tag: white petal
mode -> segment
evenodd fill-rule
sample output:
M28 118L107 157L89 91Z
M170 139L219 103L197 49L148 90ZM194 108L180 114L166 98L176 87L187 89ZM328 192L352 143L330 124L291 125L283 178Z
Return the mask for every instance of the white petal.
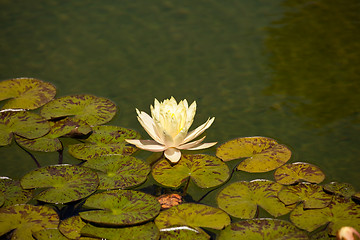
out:
M153 120L147 113L143 112L141 112L137 110L138 114L138 120L142 126L149 135L152 138L159 143L162 143L162 141L157 131L155 124Z
M186 143L192 140L203 133L207 128L209 128L215 119L214 117L212 118L207 120L205 123L198 127L194 130L189 133L188 134L185 138L183 143Z
M194 147L199 144L204 140L206 136L202 137L201 139L191 142L184 144L181 145L177 147L179 149L186 150L190 148Z
M178 149L174 148L170 148L166 149L164 153L165 157L171 161L173 163L175 163L179 161L181 157L181 153Z
M160 144L155 141L151 140L147 140L129 139L125 139L125 141L136 146L137 147L144 150L155 152L161 152L166 150L166 148L165 146Z
M194 147L186 149L187 150L198 150L202 149L209 148L217 144L217 142L213 142L209 143L202 143Z

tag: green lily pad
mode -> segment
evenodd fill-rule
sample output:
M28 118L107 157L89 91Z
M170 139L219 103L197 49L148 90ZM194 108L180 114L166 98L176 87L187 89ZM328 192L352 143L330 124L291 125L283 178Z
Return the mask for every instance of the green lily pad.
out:
M356 193L356 191L354 187L350 184L348 183L344 183L332 182L323 186L324 190L333 194L339 195L344 197L348 199L349 198Z
M193 155L182 155L180 161L176 165L172 166L167 159L162 159L153 167L152 174L155 180L159 183L165 186L170 187L177 188L190 177L194 182L197 185L202 188L208 188L217 186L225 182L230 176L229 168L226 164L216 157L208 155L202 154L197 154Z
M55 97L56 92L56 88L51 84L37 79L31 78L17 78L13 79L7 80L0 82L0 100L10 99L1 109L35 109L40 107L44 105L50 101Z
M116 110L116 105L111 101L107 99L94 96L90 95L73 95L71 96L67 96L56 99L50 102L43 107L40 114L47 119L55 119L61 117L71 116L84 121L91 126L101 125L108 122L115 116Z
M141 184L147 180L147 176L150 172L150 166L141 160L134 157L121 155L105 155L107 156L102 156L91 159L84 163L83 166L98 170L99 184L98 189L102 190L111 189L123 189L133 187Z
M19 136L15 136L17 143L23 147L34 151L51 152L62 150L63 148L61 141L60 142L59 137L70 135L70 136L79 135L85 135L91 132L92 130L90 126L82 120L67 118L56 121L49 121L51 129L45 136L34 139L29 139Z
M291 205L287 206L276 197L283 186L270 180L254 180L250 182L242 181L233 183L227 186L219 192L217 198L216 198L218 206L232 216L239 218L246 219L254 218L257 212L258 205L273 216L277 217L289 213L295 206Z
M325 175L321 170L321 169L314 165L308 163L296 162L298 163L286 164L277 169L274 174L275 180L279 183L284 185L288 185L303 181L309 182L312 183L320 183L325 179Z
M346 226L350 226L356 229L360 229L360 205L355 204L353 201L346 199L342 197L334 197L333 201L325 208L317 209L307 209L305 210L302 204L297 206L290 214L290 219L298 228L303 229L310 232L326 224L328 224L329 233L332 235L336 235L336 233L341 227Z
M48 122L43 118L37 114L25 111L0 111L0 146L4 146L10 144L12 140L14 134L30 139L38 138L47 134L50 130L50 126Z
M52 208L45 206L36 206L25 204L21 205L14 205L7 208L0 208L0 236L14 229L11 239L33 240L32 233L48 228L56 228L59 222L59 218L56 212Z
M100 238L102 239L121 240L143 239L150 240L155 240L159 239L159 231L156 226L153 222L150 222L145 224L136 226L116 228L100 227L94 226L90 224L86 224L81 231L82 235Z
M50 203L65 203L75 201L81 199L90 195L96 191L99 181L96 173L90 169L84 167L67 165L57 165L40 168L27 173L21 180L21 185L24 189L39 188L49 188L39 193L35 198L38 200Z
M71 145L69 147L69 153L76 158L84 160L88 160L100 156L105 155L120 154L129 155L137 151L137 148L130 145L125 142L125 139L131 139L140 138L140 136L137 132L133 130L115 126L104 126L99 126L93 127L93 132L83 143Z
M204 232L187 226L177 226L179 227L174 227L164 228L160 230L160 239L163 240L195 240L193 239L200 240L207 240L211 237Z
M360 201L360 192L355 193L353 196L352 194L352 198L357 200Z
M80 217L79 215L76 215L61 221L58 228L61 233L68 238L72 239L76 239L80 238L81 235L80 234L81 230L86 224Z
M61 232L56 228L47 228L49 229L44 229L40 231L34 233L33 236L34 236L36 240L46 240L50 239L59 240L68 240L68 238L61 234Z
M0 193L2 197L3 195L3 204L0 203L0 206L5 207L11 206L12 205L26 203L32 198L33 194L33 190L24 190L20 185L20 181L13 180L9 178L5 177L1 177L0 180Z
M274 140L270 138L262 137L244 137L231 140L219 146L216 151L216 156L224 161L228 161L241 158L246 158L238 165L237 169L248 172L267 172L275 169L283 165L289 160L291 156L291 152L286 146L279 144Z
M301 183L296 185L292 185L284 188L278 193L278 197L281 201L287 205L294 204L298 202L303 202L304 209L319 208L323 208L329 205L332 199L332 195L330 195L323 191L322 186L306 183Z
M83 212L80 212L80 216L87 221L104 224L117 225L132 225L145 222L150 220L157 216L161 208L159 203L156 198L151 195L136 191L130 190L112 190L92 195L86 201L84 205L85 207L97 209Z
M263 239L264 240L274 240L272 239L281 240L307 240L309 239L306 232L300 230L288 221L275 219L269 219L265 218L263 219L255 219L249 220L233 223L220 232L219 240L236 240L240 239L253 240Z
M221 229L230 224L230 217L223 210L202 204L188 203L178 205L174 206L166 210L161 212L155 219L155 223L160 230L170 227L175 226L188 226L197 229L201 227L216 229Z

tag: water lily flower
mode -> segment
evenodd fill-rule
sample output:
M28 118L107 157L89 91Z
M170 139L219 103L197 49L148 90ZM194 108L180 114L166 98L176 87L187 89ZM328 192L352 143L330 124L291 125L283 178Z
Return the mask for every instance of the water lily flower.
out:
M138 120L145 130L154 140L149 140L127 139L126 141L131 144L136 145L138 148L154 152L160 152L164 151L164 154L167 159L174 163L178 162L181 158L181 154L180 150L196 150L208 148L216 144L218 142L206 143L202 143L205 137L205 136L197 140L191 141L203 133L206 129L210 127L215 118L210 118L203 124L190 132L188 131L193 122L196 110L196 104L195 100L189 107L186 98L178 103L173 96L169 99L165 99L162 103L155 99L154 106L150 105L151 113L151 117L146 113L137 109L136 110Z

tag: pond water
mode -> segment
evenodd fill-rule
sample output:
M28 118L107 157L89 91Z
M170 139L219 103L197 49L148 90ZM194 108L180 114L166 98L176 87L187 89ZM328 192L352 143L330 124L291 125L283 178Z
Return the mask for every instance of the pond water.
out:
M359 116L360 104L360 31L360 2L356 0L297 0L285 0L173 1L164 0L112 1L57 1L53 0L19 1L0 0L0 80L18 77L32 77L53 83L58 89L58 96L83 93L109 98L117 104L119 112L109 124L135 129L145 138L149 138L136 119L135 107L147 111L155 98L161 100L173 96L178 100L186 98L190 102L196 100L198 108L193 127L200 125L209 117L216 117L213 126L206 131L207 140L222 143L233 138L251 136L264 136L273 138L290 147L293 152L291 162L308 162L319 166L326 174L326 182L334 181L351 183L360 191L359 171L360 139ZM20 177L26 172L36 167L30 157L14 145L0 148L0 176ZM56 164L57 154L34 153L43 165ZM78 162L65 152L65 163ZM236 172L237 178L241 180L242 172Z

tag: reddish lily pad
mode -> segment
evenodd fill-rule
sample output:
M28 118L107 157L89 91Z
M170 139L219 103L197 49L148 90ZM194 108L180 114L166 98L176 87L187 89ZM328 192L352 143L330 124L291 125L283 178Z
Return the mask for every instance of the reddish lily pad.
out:
M59 218L56 212L52 208L45 206L36 206L25 204L21 205L15 205L5 208L0 209L0 236L12 230L13 230L11 239L33 240L32 233L48 228L57 228L59 222Z
M293 225L289 222L284 220L272 219L262 218L264 219L255 219L237 222L233 223L222 230L218 239L221 240L236 240L240 239L255 240L259 239L268 240L278 239L279 240L283 239L292 240L307 240L309 239L306 232L300 230Z
M204 232L199 230L200 229L196 229L186 226L181 226L175 227L177 226L174 227L164 228L160 230L160 239L163 240L192 240L196 239L197 240L207 240L211 237Z
M0 178L0 193L3 197L3 204L0 203L0 206L5 207L11 206L17 204L27 203L32 197L33 195L33 190L27 190L23 189L20 185L20 181L13 180L9 178L5 177L1 177L3 178Z
M84 206L88 208L92 208L97 210L84 211L86 212L80 212L80 217L87 221L97 223L122 226L125 225L132 225L142 223L150 220L157 216L160 210L160 205L156 198L151 195L136 191L130 190L111 190L108 191L92 195L85 202Z
M147 180L147 176L150 172L150 166L141 160L134 157L121 155L105 155L107 156L102 156L91 159L84 163L83 166L98 170L99 181L100 181L98 189L106 190L107 189L123 189L133 187L141 184Z
M216 199L219 207L231 215L238 218L249 219L255 217L259 205L261 207L272 215L276 217L289 213L295 206L291 205L287 206L277 198L278 194L282 187L283 186L270 180L254 180L250 182L243 181L235 182L227 186L220 191Z
M50 203L65 203L75 201L81 199L90 195L96 191L99 181L96 173L90 169L85 167L67 165L57 165L40 168L27 173L21 180L21 185L24 189L39 188L49 188L39 193L35 198L38 200Z
M344 226L350 226L356 229L360 229L360 205L355 204L353 201L346 199L342 197L334 197L333 201L325 208L317 209L304 209L303 204L299 205L291 212L290 216L290 220L298 227L305 230L310 232L326 224L328 224L329 233L332 235L336 235L337 231Z
M197 154L193 155L182 155L180 161L176 165L172 166L167 159L162 159L153 167L152 174L155 180L159 183L165 186L170 187L177 188L190 177L194 182L197 185L202 188L208 188L217 186L225 182L229 178L230 174L228 166L218 158L213 156L202 154Z
M323 186L324 190L333 194L342 196L348 199L349 198L356 193L356 191L354 187L350 184L348 183L344 183L332 182Z
M298 202L303 202L303 206L307 209L316 208L323 208L329 205L332 199L332 196L323 191L322 186L306 183L300 183L300 184L288 186L284 188L278 193L278 197L281 201L287 205L294 204Z
M104 126L99 126L93 127L93 132L83 143L71 145L69 147L69 153L76 158L84 160L88 160L99 156L116 154L120 154L129 155L137 151L137 148L127 144L124 139L131 139L140 138L140 136L137 132L133 130L115 126Z
M37 138L43 136L49 132L50 126L48 122L43 118L37 114L25 111L0 111L0 146L4 146L10 144L12 140L14 134L30 139Z
M86 224L81 231L81 234L85 236L96 237L101 239L122 240L144 239L149 240L155 240L159 239L159 231L156 226L153 222L150 222L145 224L136 226L116 228L102 227L95 226L90 224Z
M189 203L185 203L170 208L166 210L161 212L155 219L155 223L160 230L166 228L174 226L188 226L196 229L202 231L199 227L203 227L215 229L221 229L230 224L230 217L223 210L209 206L201 204Z
M241 158L246 158L238 165L237 169L248 172L267 172L275 169L283 165L289 160L291 156L291 152L286 146L279 144L274 140L270 138L262 137L244 137L231 140L221 145L217 148L216 155L218 157L224 161L228 161Z
M76 239L80 238L81 234L80 235L81 230L86 224L80 217L79 215L76 215L61 221L58 228L61 233L68 238L72 239Z
M314 165L308 163L296 162L298 163L286 164L277 169L274 174L275 180L279 183L284 185L288 185L303 181L309 182L312 183L320 183L325 179L325 175L321 170L321 169Z
M35 109L40 107L44 105L50 101L55 97L56 92L56 88L51 84L37 79L31 78L17 78L13 79L7 80L0 82L0 100L10 99L1 109Z
M100 125L108 122L115 116L116 110L116 105L111 101L107 99L90 95L74 95L70 96L67 96L56 99L50 102L43 107L41 111L41 115L47 119L55 119L61 117L65 117L70 116L84 121L91 126Z

